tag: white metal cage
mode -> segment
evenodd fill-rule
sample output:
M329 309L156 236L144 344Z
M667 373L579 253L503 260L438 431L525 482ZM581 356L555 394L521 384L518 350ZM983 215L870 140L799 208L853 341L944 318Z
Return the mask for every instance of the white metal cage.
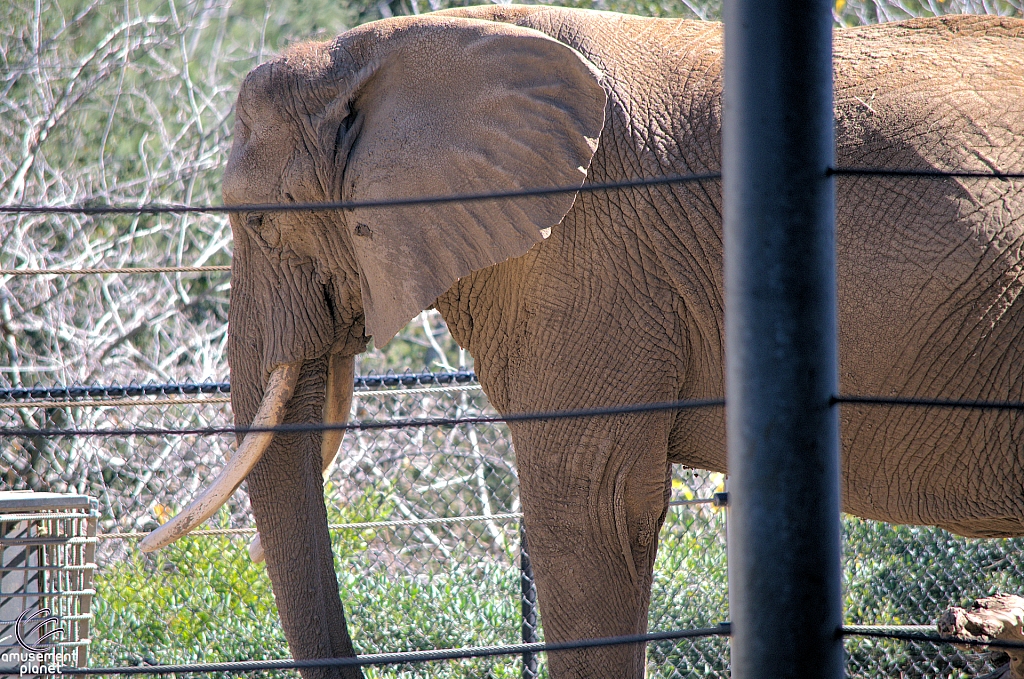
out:
M0 674L11 673L20 677L59 673L61 666L87 666L89 638L95 564L97 502L88 496L26 491L0 491Z

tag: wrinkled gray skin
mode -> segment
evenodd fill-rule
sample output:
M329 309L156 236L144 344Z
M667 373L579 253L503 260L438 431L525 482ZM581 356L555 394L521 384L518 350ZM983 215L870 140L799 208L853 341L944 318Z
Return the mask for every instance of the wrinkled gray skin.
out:
M471 351L485 392L502 413L719 397L723 394L721 184L706 182L525 200L341 212L241 214L232 218L235 242L230 330L232 399L238 425L251 422L274 366L305 361L286 420L317 423L323 411L327 355L359 353L372 335L381 345L420 309L436 304L458 342ZM718 171L720 164L722 33L719 24L639 18L580 10L492 6L381 21L349 31L333 41L298 46L250 73L239 94L234 145L223 187L228 203L349 200L470 192ZM1021 181L863 177L837 179L842 392L976 400L1024 398L1024 317L1022 240L1024 205ZM667 511L670 463L726 472L723 412L702 410L511 425L548 641L644 632L659 528ZM838 164L920 169L1024 171L1024 20L951 17L838 31L835 43ZM938 525L971 537L1024 535L1024 419L1010 412L842 406L844 507L853 514L893 522ZM283 625L295 658L352 654L329 545L322 491L319 433L278 436L247 480ZM645 649L635 645L555 654L549 660L555 678L642 677ZM358 676L358 671L308 670L304 677Z

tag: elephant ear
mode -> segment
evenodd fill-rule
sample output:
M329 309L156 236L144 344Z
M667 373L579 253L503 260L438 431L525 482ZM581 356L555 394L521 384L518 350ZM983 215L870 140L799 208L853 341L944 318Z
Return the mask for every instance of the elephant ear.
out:
M539 32L517 26L474 20L438 17L394 22L388 29L376 29L373 65L363 71L347 105L335 107L335 126L319 136L334 141L336 155L348 154L341 189L343 199L355 201L468 194L583 184L604 123L606 97L597 68L571 48ZM346 218L360 269L366 331L380 346L387 342L410 320L466 274L523 254L563 219L575 200L575 191L535 197L353 210Z

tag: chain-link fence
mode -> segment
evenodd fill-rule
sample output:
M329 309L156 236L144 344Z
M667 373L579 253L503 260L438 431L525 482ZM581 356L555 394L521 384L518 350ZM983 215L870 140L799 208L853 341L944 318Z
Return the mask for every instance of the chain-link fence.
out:
M506 427L476 424L445 428L396 429L349 432L327 482L328 509L340 582L354 637L363 653L509 643L542 638L542 630L524 630L524 591L531 589L521 568L521 523L516 470ZM245 549L252 532L245 494L242 490L206 529L148 557L135 550L136 532L152 529L180 509L219 469L232 437L137 437L133 439L84 438L10 442L27 462L14 483L90 493L102 501L96 616L91 661L95 665L286 658L287 651L263 567L252 564ZM652 609L652 629L726 620L723 514L706 501L721 483L721 477L680 470L674 483L676 503L670 512ZM27 411L34 426L206 426L231 420L226 397L216 395L95 400L66 404L48 403L43 416L37 404L6 402L0 414L0 425L22 425ZM493 413L476 383L357 390L351 415L358 420L469 416ZM523 676L521 662L496 657L443 666L411 666L395 670L402 676ZM701 670L726 667L721 641L654 645L670 655L658 665ZM536 610L525 611L527 620L542 625ZM537 658L539 675L545 675L543 656Z
M529 605L524 610L520 512L514 458L505 426L476 424L444 428L397 429L349 432L326 486L338 576L354 637L361 653L512 643L543 638L542 628L531 637ZM226 437L77 438L6 441L4 445L29 462L6 486L35 486L89 494L101 500L99 566L90 665L111 665L283 658L288 654L263 566L252 564L246 551L252 524L243 490L204 530L151 556L138 553L134 533L151 529L180 509L217 472L232 441ZM852 518L845 521L846 611L849 624L932 624L945 607L999 591L1024 592L1021 540L965 540L936 529L892 526ZM711 626L728 619L725 511L704 500L722 488L722 476L680 468L675 469L672 506L661 535L650 613L652 631ZM0 416L2 426L22 425L28 413L34 426L206 426L231 421L225 396L213 395L79 401L73 404L4 403ZM848 674L855 677L961 677L983 673L993 664L988 655L941 646L872 639L849 639ZM363 421L411 417L461 417L492 413L476 383L361 388L356 394L352 417ZM711 638L650 643L648 653L650 677L728 676L728 640ZM522 659L495 658L367 670L370 676L534 677ZM544 677L544 657L526 659Z

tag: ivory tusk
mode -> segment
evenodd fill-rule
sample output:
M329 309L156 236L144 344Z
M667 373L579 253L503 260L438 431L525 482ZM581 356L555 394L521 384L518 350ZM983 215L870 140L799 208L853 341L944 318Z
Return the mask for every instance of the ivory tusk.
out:
M260 534L257 532L252 539L248 548L248 552L251 560L254 563L262 563L265 559L265 553L262 546Z
M340 354L332 354L329 359L325 401L323 411L323 423L328 424L345 424L349 419L354 389L354 355L344 356ZM345 432L342 428L337 430L327 430L323 432L321 451L323 465L322 470L325 477L339 451Z
M254 432L246 435L235 454L229 459L213 483L183 511L142 540L139 545L142 552L151 552L168 545L185 535L213 515L230 497L260 459L273 439L273 432ZM276 367L271 375L262 401L251 427L275 427L283 421L287 405L293 394L301 367L301 361Z
M323 410L323 423L328 424L343 424L348 421L353 397L354 369L355 355L332 354L329 358L325 400ZM321 454L322 458L322 472L325 479L333 462L339 451L346 430L338 430L325 430L322 435ZM258 532L252 539L248 549L251 560L255 563L263 562L265 556Z

